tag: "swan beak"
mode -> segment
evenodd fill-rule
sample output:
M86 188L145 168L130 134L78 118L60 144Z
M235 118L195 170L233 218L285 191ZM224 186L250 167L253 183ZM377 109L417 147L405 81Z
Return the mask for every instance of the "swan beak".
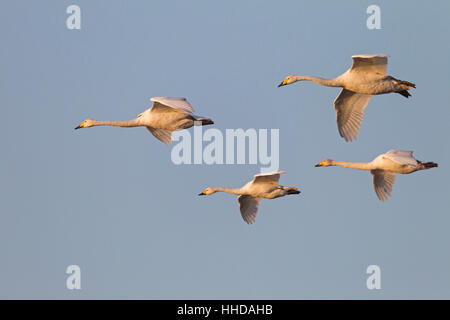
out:
M278 86L279 87L286 85L287 83L286 78L284 81L283 79L283 83L282 81Z
M201 193L199 193L198 196L202 196L207 195L203 192Z
M321 162L317 164L316 163L315 167L322 167L323 166L323 162Z
M73 129L76 130L84 127L85 121L83 121L80 125Z

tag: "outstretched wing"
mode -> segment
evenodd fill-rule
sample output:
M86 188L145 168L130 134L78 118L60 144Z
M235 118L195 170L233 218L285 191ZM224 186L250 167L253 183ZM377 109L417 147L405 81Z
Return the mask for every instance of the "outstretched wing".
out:
M150 100L154 102L152 110L155 111L167 111L167 108L170 108L175 109L170 111L175 111L177 110L186 112L192 114L194 111L188 101L184 98L159 97L154 97L150 99Z
M385 171L383 170L372 170L370 171L373 176L373 183L375 191L379 199L380 200L384 202L384 201L388 200L388 197L390 197L395 180L396 177L394 173Z
M388 59L389 55L383 54L376 55L352 55L353 62L352 66L350 70L351 72L355 72L374 73L385 75L387 67Z
M146 126L146 127L152 135L165 144L170 144L172 141L172 131L168 130L160 129L156 129L149 126Z
M262 198L258 198L246 195L242 195L238 197L238 199L240 210L242 217L247 224L251 224L255 221L259 203L261 199Z
M364 114L365 109L372 96L358 93L344 89L342 89L334 102L336 113L338 130L341 136L347 141L352 141L357 137Z
M262 173L254 175L253 183L274 183L278 184L279 178L280 178L280 174L284 174L287 172L283 171L275 171L277 172Z
M393 150L389 151L382 156L403 165L417 166L418 164L417 160L412 156L413 152L414 151Z

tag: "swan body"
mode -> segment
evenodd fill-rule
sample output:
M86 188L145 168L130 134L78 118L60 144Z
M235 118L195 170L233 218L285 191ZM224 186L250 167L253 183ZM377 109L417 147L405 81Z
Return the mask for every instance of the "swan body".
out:
M338 166L361 170L369 170L373 176L373 185L378 198L382 201L386 201L391 195L393 185L395 181L395 174L409 174L416 171L428 169L439 166L437 163L431 162L423 162L416 159L412 156L412 151L392 150L380 155L371 161L366 163L337 161L336 160L326 159L317 164L316 167L329 166Z
M194 111L185 98L154 97L149 100L153 101L153 106L140 114L135 119L124 121L100 121L92 119L87 119L74 129L86 128L97 126L137 127L142 126L146 127L156 138L166 144L172 143L172 131L180 130L189 128L197 124L202 125L207 125L215 123L210 119L194 115Z
M352 141L356 139L360 128L365 109L373 94L377 95L391 93L398 93L407 98L411 95L408 91L416 85L407 81L399 80L386 74L388 55L382 54L377 55L352 55L353 63L351 68L341 75L333 79L327 79L310 76L303 76L291 75L285 78L279 87L299 81L311 81L326 86L343 88L337 97L334 102L337 119L338 130L341 136L347 141Z
M283 171L279 171L275 172L256 174L253 179L240 188L223 188L219 187L215 188L211 187L207 188L201 193L198 195L210 195L217 192L224 192L236 195L239 195L238 199L240 210L242 217L246 223L251 224L255 221L259 203L262 198L268 199L272 199L292 194L298 194L301 192L295 187L288 187L280 186L278 182L281 174L286 173Z

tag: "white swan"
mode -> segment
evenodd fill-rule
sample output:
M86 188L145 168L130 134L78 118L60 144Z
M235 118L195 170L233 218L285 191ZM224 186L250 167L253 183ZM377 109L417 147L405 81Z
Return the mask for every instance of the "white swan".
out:
M126 121L99 121L91 119L87 119L74 129L98 126L138 127L144 126L158 139L168 145L172 140L172 131L190 128L194 125L209 125L215 123L210 119L193 115L194 110L185 98L154 97L149 100L153 101L153 106L140 114L134 119Z
M373 177L373 183L376 194L381 201L386 201L391 195L392 189L395 179L395 173L404 174L408 174L416 171L428 169L439 166L438 164L433 162L423 162L416 159L412 156L412 151L391 150L386 153L378 156L372 161L365 163L361 163L338 161L326 159L317 164L316 167L329 166L337 166L362 170L369 170Z
M279 87L303 80L312 81L321 85L333 87L341 87L343 88L337 97L334 102L335 108L337 115L337 123L340 136L347 141L351 141L357 137L365 109L372 95L384 94L393 92L398 93L407 98L410 96L408 90L415 88L415 84L409 82L396 79L386 74L388 55L352 55L353 63L351 68L341 75L333 79L326 79L309 76L301 76L291 75L285 78Z
M240 188L207 188L201 193L198 195L210 195L216 192L224 192L232 194L239 195L238 199L241 215L246 223L251 224L255 221L259 203L262 198L272 199L292 194L299 194L300 192L297 188L280 186L278 182L281 174L286 173L283 171L276 171L278 172L264 173L255 175L253 180L249 182Z

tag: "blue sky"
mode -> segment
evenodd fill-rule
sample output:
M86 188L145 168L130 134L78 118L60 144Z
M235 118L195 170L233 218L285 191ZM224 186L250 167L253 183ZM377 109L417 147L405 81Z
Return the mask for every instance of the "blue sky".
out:
M445 35L450 34L449 1L422 2L354 1L285 1L279 2L231 1L96 1L4 1L0 10L1 55L0 104L4 115L1 127L0 200L2 204L0 230L0 298L60 298L64 299L121 298L153 299L170 298L260 298L264 299L341 298L365 299L396 298L450 298L449 213L449 135L448 80L450 47ZM87 117L109 120L130 119L151 106L149 99L154 96L186 96L199 114L213 118L216 128L280 128L280 169L287 171L279 183L301 188L302 195L262 201L255 225L248 226L241 220L235 196L220 193L206 198L196 196L207 186L239 187L259 171L259 165L174 165L170 159L171 148L154 139L145 129L96 128L74 131L74 127ZM395 94L374 97L368 105L357 142L347 143L337 135L333 102L340 89L302 83L276 88L288 73L333 77L351 67L351 55L362 53L390 53L388 74L417 84L409 100ZM390 149L412 150L419 160L439 162L439 168L397 177L392 198L383 204L374 195L370 173L340 168L313 168L323 158L352 161L368 161ZM65 286L67 265L79 264L82 274L82 290L68 290ZM365 269L372 264L381 266L382 290L367 290ZM72 4L80 5L82 14L81 30L66 29L66 7ZM372 4L380 5L382 30L368 30L366 8Z

